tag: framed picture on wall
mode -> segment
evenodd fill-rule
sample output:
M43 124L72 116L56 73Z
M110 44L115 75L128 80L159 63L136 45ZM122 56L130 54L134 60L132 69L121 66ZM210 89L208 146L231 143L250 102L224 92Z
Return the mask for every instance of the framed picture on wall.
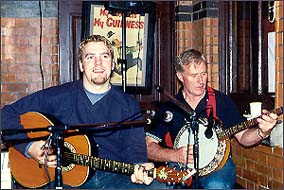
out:
M91 2L83 2L83 13L85 13L83 17L82 38L95 34L104 36L111 41L114 51L114 63L115 65L111 79L111 84L122 87L126 85L126 91L132 93L137 93L146 94L151 92L152 85L153 46L153 42L155 18L155 4L149 1L147 5L136 4L136 1L132 2L127 2L123 1L119 2L114 2L110 1L104 2ZM123 63L125 67L123 71ZM123 25L123 19L125 23Z

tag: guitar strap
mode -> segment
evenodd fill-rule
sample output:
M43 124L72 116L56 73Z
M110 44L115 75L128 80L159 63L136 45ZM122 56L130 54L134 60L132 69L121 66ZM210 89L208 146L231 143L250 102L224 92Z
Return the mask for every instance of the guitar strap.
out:
M218 117L216 113L216 100L215 93L214 89L209 86L207 86L208 98L206 110L208 118L209 117L211 108L213 108L213 115L214 119L218 120L221 124L221 120ZM165 136L165 142L168 147L172 148L173 146L173 144L170 132L167 132Z

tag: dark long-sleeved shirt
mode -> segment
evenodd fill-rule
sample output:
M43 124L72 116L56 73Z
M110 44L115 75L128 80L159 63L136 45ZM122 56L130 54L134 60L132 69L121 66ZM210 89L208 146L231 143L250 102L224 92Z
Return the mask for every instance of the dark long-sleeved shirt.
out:
M141 120L142 118L139 105L133 97L122 92L118 87L112 86L108 93L101 99L93 105L85 93L82 80L71 82L39 91L23 98L10 105L4 106L1 111L1 123L2 129L21 129L24 127L20 123L20 115L32 111L52 116L58 120L63 124L69 126L73 125L117 122L137 120ZM107 130L102 130L101 126L99 131L94 128L88 128L87 134L98 146L98 157L103 158L130 163L139 163L147 161L147 156L145 139L144 126L131 126L133 127L127 126L115 126L115 129ZM26 138L26 134L19 133L2 137L6 140ZM24 153L26 147L28 143L15 144L15 148Z

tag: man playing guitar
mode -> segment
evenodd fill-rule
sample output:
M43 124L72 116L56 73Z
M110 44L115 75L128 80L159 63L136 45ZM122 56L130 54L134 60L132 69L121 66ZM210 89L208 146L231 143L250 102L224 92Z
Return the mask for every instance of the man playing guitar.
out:
M72 125L102 123L128 121L137 121L142 119L139 106L135 99L110 83L110 76L114 68L112 43L104 37L97 35L92 35L83 40L80 44L79 51L79 66L80 70L83 74L83 79L67 83L42 90L27 96L10 105L4 106L1 111L1 125L3 130L22 129L25 127L26 113L33 112L42 113L40 116L49 115L68 126ZM75 188L93 189L100 188L116 189L120 188L124 189L129 188L160 188L160 182L152 183L153 178L147 176L147 171L154 166L152 163L148 163L144 129L143 125L125 128L118 125L112 130L106 130L96 131L86 127L83 132L92 140L96 143L97 155L100 158L135 164L131 177L125 175L98 170L89 172L86 181ZM54 151L56 147L52 147L46 140L36 140L32 140L13 145L25 158L37 162L37 168L44 167L55 168L57 165L57 156ZM6 136L2 136L4 140L21 139L28 139L28 134L20 133L16 133ZM26 124L28 126L35 122L37 114L34 114ZM88 159L96 159L93 157L88 157ZM26 171L26 175L29 175L29 171ZM47 188L53 188L53 186L47 186ZM83 155L73 155L83 157ZM20 159L17 163L21 163Z

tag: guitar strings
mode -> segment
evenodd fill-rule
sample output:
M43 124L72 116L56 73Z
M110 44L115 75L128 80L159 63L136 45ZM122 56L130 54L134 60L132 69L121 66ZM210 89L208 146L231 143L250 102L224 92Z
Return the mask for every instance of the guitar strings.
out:
M95 157L82 154L80 154L64 152L64 158L66 158L72 161L76 161L77 163L79 162L83 165L88 166L89 161L87 162L81 162L84 160L80 159L76 159L76 157L78 157L91 158L87 160L96 160L94 161L100 164L101 161L111 162L113 162L109 160L105 160ZM169 178L173 178L178 177L179 180L174 182L185 182L188 180L184 181L182 179L189 173L180 171L179 172L173 173L170 172L166 174ZM119 162L119 165L122 166L125 164L132 166L130 169L130 172L133 172L134 170L134 165L132 164L130 164Z

